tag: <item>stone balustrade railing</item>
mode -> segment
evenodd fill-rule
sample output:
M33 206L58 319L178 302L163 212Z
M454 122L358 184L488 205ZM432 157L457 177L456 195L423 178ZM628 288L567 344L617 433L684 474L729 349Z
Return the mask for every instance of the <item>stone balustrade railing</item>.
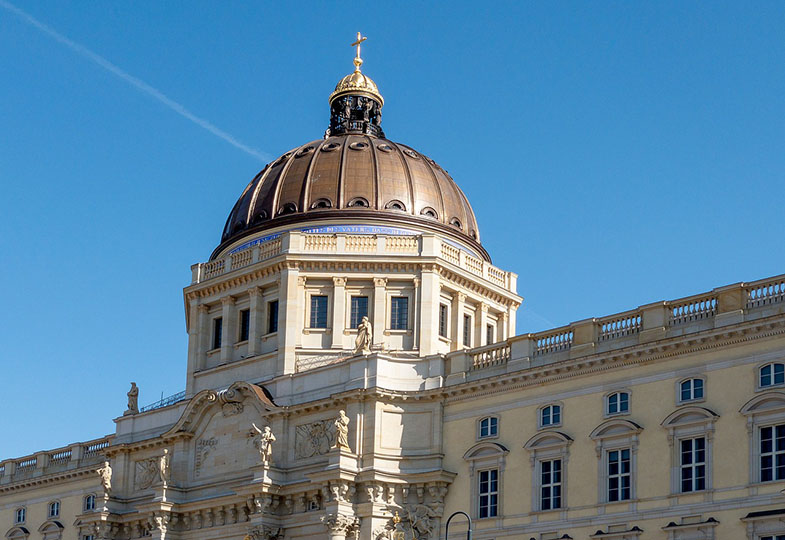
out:
M632 310L600 318L591 318L558 328L535 333L523 334L495 344L448 353L449 372L453 374L500 366L514 360L527 360L526 365L539 365L630 346L637 344L729 325L785 312L785 274L749 283L739 283L715 289L709 292L684 298L645 305Z
M70 446L47 451L43 451L32 455L0 461L0 485L13 483L20 480L25 480L35 477L90 465L100 464L104 459L103 451L110 445L111 436L103 438L74 444Z
M282 254L346 254L389 255L409 255L425 257L436 257L480 277L497 286L513 292L517 286L517 278L516 274L502 270L462 249L434 235L342 234L309 233L300 231L289 231L230 253L222 258L192 266L192 284L201 283L236 270L270 259Z

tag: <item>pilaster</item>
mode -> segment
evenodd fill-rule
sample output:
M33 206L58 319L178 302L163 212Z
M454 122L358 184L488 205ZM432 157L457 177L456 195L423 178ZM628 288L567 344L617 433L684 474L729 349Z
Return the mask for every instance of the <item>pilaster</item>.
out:
M479 303L476 315L476 333L475 346L481 346L488 345L487 340L487 334L488 314L489 306L485 303Z
M193 394L192 388L193 382L192 374L200 368L200 361L203 349L201 345L202 329L202 312L206 311L197 298L192 298L188 303L189 315L188 320L189 324L188 333L187 377L186 386L186 392L189 396Z
M260 350L260 339L263 334L262 326L263 314L262 290L258 287L252 287L248 292L250 301L249 304L249 322L248 353L249 356L255 356L259 354Z
M295 367L296 344L298 336L301 332L302 320L298 320L299 300L302 296L299 283L300 278L298 264L289 262L281 272L281 287L279 297L279 319L278 364L275 375L294 373Z
M332 326L332 342L331 347L334 349L343 349L343 340L344 336L343 329L344 322L346 318L346 277L333 277Z
M463 339L463 329L462 324L464 312L464 305L466 298L466 294L457 291L453 296L451 313L452 311L452 318L451 322L452 326L451 333L452 339L451 350L453 351L462 349L466 346Z
M227 363L231 361L236 331L236 321L235 298L231 296L226 296L221 298L222 310L222 323L221 354L221 363Z
M386 294L387 278L374 278L373 317L373 330L374 328L373 344L382 344L384 337L384 331L387 327L386 320Z
M424 356L434 354L438 352L437 344L438 336L438 313L440 288L439 277L435 265L427 264L423 266L421 273L420 308L421 312L420 317L420 354Z

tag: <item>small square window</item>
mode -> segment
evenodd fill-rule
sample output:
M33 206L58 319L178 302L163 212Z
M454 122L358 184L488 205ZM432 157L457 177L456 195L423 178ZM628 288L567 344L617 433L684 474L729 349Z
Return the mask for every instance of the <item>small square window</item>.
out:
M439 304L439 325L438 329L439 333L439 336L446 338L448 337L448 306L445 304Z
M558 425L561 423L561 409L560 405L550 405L541 409L540 414L540 425L543 427Z
M240 328L239 341L246 341L249 339L250 327L250 309L245 309L240 312Z
M327 317L328 297L325 295L311 295L310 328L327 328Z
M494 437L498 435L498 417L486 417L481 420L479 426L479 438L483 438Z
M408 329L408 297L391 297L391 309L390 328L393 330L404 330Z
M629 392L616 392L607 396L607 405L606 410L608 415L621 414L629 412Z
M785 384L785 364L781 363L773 363L762 367L760 370L760 374L759 385L761 388Z
M368 296L351 296L350 323L350 328L354 329L358 328L363 318L368 316Z
M683 402L703 399L704 395L704 380L695 378L684 381L680 384L680 401Z
M212 348L215 349L221 348L222 344L222 330L223 326L221 317L218 317L213 320L213 329L212 344Z
M268 302L268 333L274 333L278 331L278 323L279 301L276 300Z

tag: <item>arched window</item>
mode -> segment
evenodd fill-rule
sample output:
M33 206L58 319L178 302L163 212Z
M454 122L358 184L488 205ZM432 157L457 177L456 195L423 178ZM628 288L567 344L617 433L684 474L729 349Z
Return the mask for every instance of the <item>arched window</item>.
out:
M83 506L83 508L85 512L89 511L93 511L95 508L95 494L91 494L84 497Z
M434 209L430 207L426 207L421 210L420 214L427 217L435 219L438 219L438 215L435 209Z
M540 409L539 422L540 427L549 427L559 425L561 424L561 406L557 404L551 404L553 405L548 405Z
M495 437L498 436L498 418L494 416L490 416L481 419L478 424L478 437L479 439Z
M462 226L460 220L459 220L456 218L452 218L450 222L450 225L460 229Z
M624 391L620 392L614 392L606 396L606 415L608 416L620 414L625 414L629 412L630 405L629 392Z
M346 207L356 207L365 208L369 207L369 204L367 200L361 197L357 197L351 200L350 200Z
M704 399L704 380L701 378L692 378L682 381L679 385L679 391L678 402L683 403L691 401L698 401Z
M332 208L332 203L329 199L325 198L321 198L314 201L311 205L311 209L327 209Z
M397 200L392 200L386 204L385 209L389 209L393 210L404 211L406 210L405 206L401 201Z
M48 517L50 518L57 517L59 516L60 506L60 502L58 501L53 501L49 503L48 508Z
M17 508L15 512L15 523L24 523L26 519L26 508L24 507L20 507L22 508Z
M781 363L771 363L760 368L759 375L759 387L763 388L782 385L785 384L785 364Z
M279 209L278 213L279 215L283 215L292 214L297 212L297 205L292 202L288 202L290 203L286 203Z

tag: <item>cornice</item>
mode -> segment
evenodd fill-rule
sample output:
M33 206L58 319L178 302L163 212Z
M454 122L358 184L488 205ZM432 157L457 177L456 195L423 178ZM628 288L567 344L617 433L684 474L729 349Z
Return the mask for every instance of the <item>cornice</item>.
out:
M96 471L104 464L101 463L60 472L37 477L29 478L10 483L11 484L0 485L0 494L26 489L38 487L49 484L80 479L88 476L95 475L96 485L100 482Z

